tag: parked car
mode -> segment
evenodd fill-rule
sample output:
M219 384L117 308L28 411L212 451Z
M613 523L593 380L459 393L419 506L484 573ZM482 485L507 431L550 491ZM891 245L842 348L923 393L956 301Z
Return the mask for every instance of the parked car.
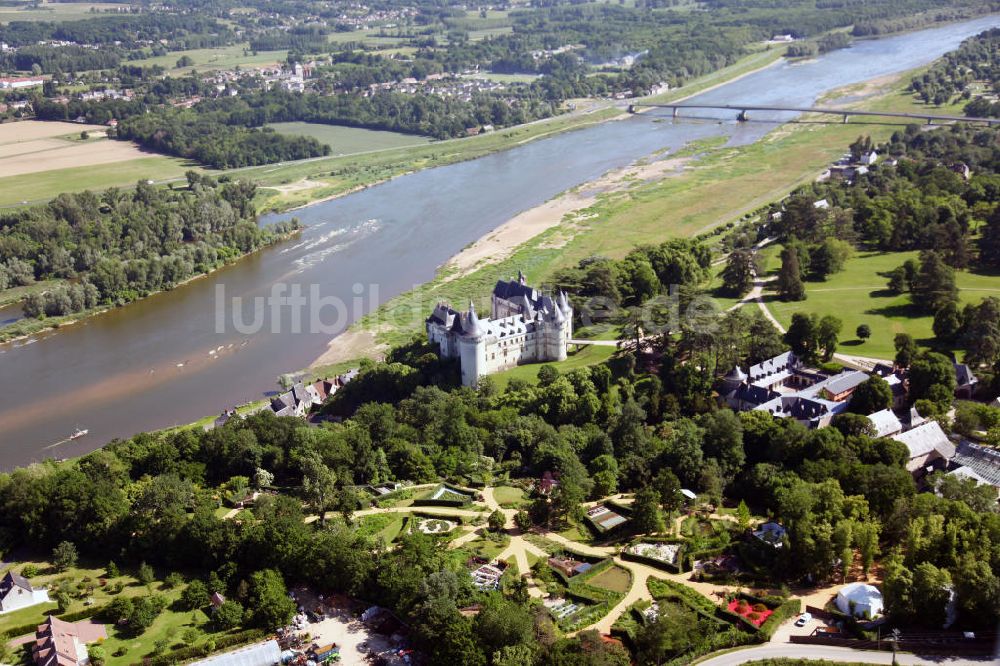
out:
M808 611L799 616L795 622L795 626L800 627L805 626L808 622L812 620L813 616Z

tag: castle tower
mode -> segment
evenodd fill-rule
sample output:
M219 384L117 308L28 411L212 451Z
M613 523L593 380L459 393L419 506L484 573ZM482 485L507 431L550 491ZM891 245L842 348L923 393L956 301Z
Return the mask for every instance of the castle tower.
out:
M462 323L462 333L458 340L459 354L462 373L462 385L475 387L479 377L486 372L485 343L485 328L479 320L476 314L474 304L470 301L469 310Z

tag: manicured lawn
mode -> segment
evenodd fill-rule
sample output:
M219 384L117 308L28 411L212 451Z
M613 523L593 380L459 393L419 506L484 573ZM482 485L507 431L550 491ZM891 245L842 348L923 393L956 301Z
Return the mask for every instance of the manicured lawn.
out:
M909 294L895 295L886 290L887 273L908 259L918 257L918 252L892 253L858 252L847 263L844 271L831 275L825 282L806 282L806 301L785 303L779 300L773 292L766 292L765 300L774 316L787 328L794 312L802 312L836 315L843 321L839 352L890 360L894 355L893 337L898 333L907 332L923 345L931 342L933 317L922 313L912 306ZM956 277L962 303L977 303L983 298L991 295L1000 296L1000 280L997 276L958 271ZM872 328L872 338L862 343L855 338L855 330L862 322Z
M511 486L499 486L494 489L494 497L501 506L508 507L515 507L523 505L527 503L523 489Z
M588 579L586 583L591 586L607 590L615 593L624 594L631 588L631 575L629 571L616 565L611 567Z
M426 144L431 142L432 138L395 132L373 130L344 126L302 122L283 122L270 124L267 126L282 134L311 137L330 147L334 155L348 155L371 151Z
M488 560L493 560L506 548L509 542L509 537L504 536L496 540L488 537L481 537L463 545L462 549L472 554Z
M566 361L554 364L562 375L576 368L586 367L599 364L609 359L616 351L616 347L590 345L584 347L578 351L571 350ZM538 371L542 364L525 364L491 376L500 390L504 389L511 379L517 378L533 384L537 382Z

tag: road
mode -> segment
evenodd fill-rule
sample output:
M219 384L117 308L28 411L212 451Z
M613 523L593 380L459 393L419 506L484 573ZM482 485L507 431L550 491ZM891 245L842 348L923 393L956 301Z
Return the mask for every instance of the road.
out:
M892 652L862 651L838 647L772 643L761 646L729 652L698 662L699 666L735 666L758 660L778 658L802 658L818 660L874 664L893 664ZM896 662L903 665L924 665L979 666L996 662L988 657L980 660L945 657L922 657L910 654L900 653L896 657Z

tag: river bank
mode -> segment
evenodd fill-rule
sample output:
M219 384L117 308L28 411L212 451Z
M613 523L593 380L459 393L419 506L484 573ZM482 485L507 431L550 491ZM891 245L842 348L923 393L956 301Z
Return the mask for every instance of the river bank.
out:
M33 392L13 392L0 406L0 450L5 466L22 465L54 454L45 447L79 428L91 429L87 439L59 446L60 457L78 456L111 439L187 423L238 404L258 401L277 391L277 378L295 368L306 368L329 350L329 341L344 330L364 332L353 346L378 357L382 345L409 340L438 299L461 305L473 297L485 309L495 280L523 270L534 283L595 252L619 257L636 245L696 233L766 203L799 180L806 181L859 135L881 125L786 124L794 114L757 115L756 122L735 123L730 112L720 112L711 121L673 120L666 114L636 114L535 140L474 160L428 169L292 213L264 216L263 224L297 217L305 226L301 239L262 251L210 277L112 311L4 354L0 371L11 378L32 377ZM806 64L780 63L698 97L698 103L805 107L832 90L927 63L1000 20L994 17L897 38L865 42ZM603 193L569 225L555 224L504 253L505 257L445 281L441 278L460 271L446 266L453 257L517 216L628 164L644 165L647 156L690 157L677 176ZM300 331L289 306L268 307L269 297L298 288L308 299ZM684 146L703 146L691 156ZM574 357L570 364L584 364L588 359Z
M534 284L544 284L555 271L595 253L619 258L643 242L655 242L673 236L691 236L732 221L810 181L839 156L860 132L879 142L901 126L893 123L815 124L808 122L779 124L761 140L745 146L699 148L697 157L678 150L671 159L644 158L569 190L514 217L459 252L441 267L433 280L395 298L330 342L328 349L309 366L312 373L322 372L330 365L341 365L363 357L373 358L420 329L420 319L403 323L389 314L409 307L405 304L429 302L460 291L452 286L464 287L471 295L501 275L531 266L530 276ZM824 99L851 99L842 108L902 111L921 109L922 105L905 93L909 80L925 67L881 76L826 92Z
M342 197L417 171L475 159L556 135L627 117L627 105L638 101L655 102L677 102L711 91L777 64L784 55L785 47L775 47L749 54L738 62L692 81L674 90L651 96L620 101L604 100L571 100L579 109L569 113L472 137L445 140L424 145L382 150L341 157L312 159L280 166L268 165L229 172L254 179L261 190L257 205L260 212L278 213L289 212Z
M266 243L260 247L237 256L216 266L208 271L193 275L168 288L157 290L144 295L133 301L117 306L101 305L97 307L60 316L27 319L26 317L16 322L0 328L0 350L5 345L12 345L16 347L17 343L24 341L31 345L34 336L48 333L74 325L93 317L150 297L176 289L200 279L209 277L221 270L237 263L248 257L265 249L301 235L302 229L296 229L289 232L275 235ZM19 300L8 300L3 304L8 306L24 300L29 292L25 292ZM57 282L54 286L58 286L62 282Z

